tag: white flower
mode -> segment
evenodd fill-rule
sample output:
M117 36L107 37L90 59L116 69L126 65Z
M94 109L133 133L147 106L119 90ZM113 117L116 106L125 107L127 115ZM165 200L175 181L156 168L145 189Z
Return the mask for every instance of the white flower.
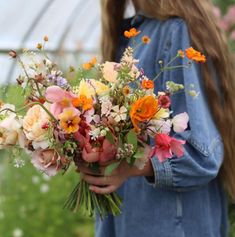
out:
M43 193L47 193L49 190L50 189L48 184L42 184L40 187L40 192Z
M148 126L147 131L148 135L152 136L150 137L155 137L156 133L162 133L169 134L171 130L171 126L172 126L171 120L151 120L150 124L149 125L151 126Z
M112 109L112 105L113 106L111 102L108 100L103 102L102 101L101 108L101 115L103 115L108 116L110 113Z
M112 110L114 112L111 112L111 115L117 123L121 121L121 120L125 120L127 116L127 110L123 105L120 109L119 106L120 105L117 105L113 107Z
M17 117L15 113L10 111L5 111L0 114L1 115L0 120L1 118L0 125L0 146L11 145L15 145L18 143L20 143L20 139L22 134L21 126L22 128L22 121L19 119ZM4 104L0 109L0 110L9 109L13 111L15 111L15 106L10 104Z
M184 132L188 125L189 118L188 114L185 112L183 113L181 113L177 115L172 119L173 129L175 132L179 133Z
M96 114L95 115L95 111L94 108L91 109L85 112L84 116L86 119L86 121L89 125L93 120L95 123L99 123L100 121L100 116Z
M22 237L23 235L23 231L19 228L17 228L13 231L12 236L15 237Z
M96 140L100 135L101 131L100 128L96 128L92 130L89 132L89 136L90 135L92 140Z
M22 168L25 164L25 161L20 159L15 159L14 162L14 167L18 168Z

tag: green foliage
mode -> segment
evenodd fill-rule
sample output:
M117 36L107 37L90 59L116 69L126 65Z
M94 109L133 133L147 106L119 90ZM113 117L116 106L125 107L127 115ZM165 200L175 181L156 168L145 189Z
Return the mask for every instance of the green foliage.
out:
M79 213L74 213L62 209L64 203L67 197L78 181L78 177L73 168L63 176L59 174L58 176L51 178L41 174L33 168L28 158L26 158L26 165L22 168L15 168L12 163L11 158L6 157L6 155L2 151L0 154L1 159L0 160L0 236L5 237L13 237L13 232L18 229L22 230L23 233L22 237L52 237L56 236L63 237L91 237L94 235L93 226L93 220L85 218Z

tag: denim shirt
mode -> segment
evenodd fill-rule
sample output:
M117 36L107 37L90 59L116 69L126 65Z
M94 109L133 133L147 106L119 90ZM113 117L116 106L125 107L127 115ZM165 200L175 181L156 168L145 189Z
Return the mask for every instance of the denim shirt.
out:
M127 180L118 191L123 200L122 214L116 217L109 216L103 220L96 218L96 237L213 237L227 237L227 206L226 197L219 179L218 174L223 158L223 144L210 112L204 91L200 65L195 63L189 68L182 68L164 72L155 83L156 92L166 90L166 81L171 80L177 83L185 84L186 92L178 93L172 96L171 110L176 114L187 112L190 119L188 129L182 133L172 135L177 138L186 140L184 147L184 156L180 158L173 157L162 163L155 157L151 159L155 175L152 179L141 177L132 177ZM138 67L143 68L146 75L150 78L154 78L159 71L159 59L166 63L176 56L179 49L183 50L191 46L188 30L185 22L179 18L173 18L163 21L148 18L137 14L134 18L124 20L122 31L135 27L142 32L137 40L141 40L141 36L146 35L151 38L151 43L137 48L135 52L135 58L140 60ZM116 60L120 60L120 56L127 45L131 45L130 41L121 36ZM193 85L199 95L195 98L191 97L187 92ZM174 65L187 64L187 59L178 58Z

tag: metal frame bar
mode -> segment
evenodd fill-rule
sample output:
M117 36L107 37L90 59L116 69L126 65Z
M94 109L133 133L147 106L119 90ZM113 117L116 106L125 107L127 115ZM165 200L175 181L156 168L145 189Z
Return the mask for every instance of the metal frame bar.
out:
M39 22L42 17L45 13L47 9L55 0L49 0L42 6L41 10L38 11L38 13L35 18L32 22L32 23L24 35L20 44L21 45L20 48L23 48L23 46L26 41L30 36L33 29ZM9 82L11 77L12 77L16 63L15 59L14 61L13 59L11 66L9 68L8 73L6 79L6 84L8 80Z

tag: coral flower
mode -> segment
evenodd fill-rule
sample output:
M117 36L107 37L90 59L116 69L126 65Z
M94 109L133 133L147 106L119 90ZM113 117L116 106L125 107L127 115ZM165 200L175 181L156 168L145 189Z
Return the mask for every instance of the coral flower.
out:
M142 88L145 89L153 89L154 87L154 82L150 80L146 79L144 79L141 84Z
M77 98L73 99L72 103L74 107L78 108L82 108L83 112L84 111L90 110L93 106L93 102L92 98L88 98L84 95L81 95Z
M79 128L79 124L81 120L79 111L73 108L67 108L63 110L63 112L57 117L60 119L60 123L59 123L61 128L63 129L65 133L69 134L77 132Z
M130 116L135 129L138 133L139 129L138 124L139 122L143 122L151 119L157 113L158 109L158 101L155 97L150 95L151 96L144 96L144 97L139 99L131 105Z
M142 39L143 44L149 44L151 41L151 39L147 36L143 36Z
M141 31L137 31L137 29L136 28L132 28L128 31L125 31L124 34L125 37L130 38L136 37L136 36L140 34Z
M182 157L184 153L183 146L184 143L185 145L185 141L181 140L178 140L167 135L168 134L161 133L159 134L157 134L155 138L155 143L156 143L154 151L154 155L156 155L160 162L162 162L169 158L172 158L174 154L175 155L178 157Z
M93 57L89 62L85 63L82 65L83 69L88 70L92 69L95 65L97 62L97 61L96 57Z
M191 47L187 49L186 50L186 55L188 58L189 59L194 61L199 62L205 63L206 62L206 58L205 55L204 55L198 51L197 51Z

